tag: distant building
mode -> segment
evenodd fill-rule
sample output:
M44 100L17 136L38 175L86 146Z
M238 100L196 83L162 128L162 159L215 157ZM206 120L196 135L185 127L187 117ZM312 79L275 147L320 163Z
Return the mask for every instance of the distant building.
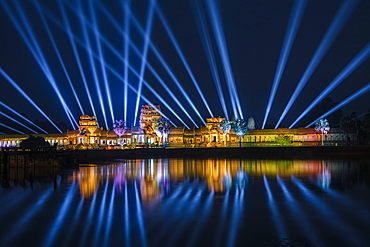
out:
M143 146L153 147L161 144L162 139L155 134L153 123L161 117L159 105L143 105L140 114L139 126L130 126L121 137L119 143L117 134L112 130L99 127L95 116L81 115L79 122L79 129L59 134L35 134L35 136L41 136L52 145L56 145L60 148L71 149L128 148ZM220 124L225 118L220 117L216 118L206 118L206 125L198 128L172 127L167 140L167 147L236 147L239 143L239 136L235 135L232 129L225 136L219 128ZM246 134L242 137L242 142L243 146L268 146L291 145L320 145L322 136L312 128L303 128L291 129L282 128L278 129L256 129L248 130ZM349 142L357 142L357 133L350 133L344 134L340 129L332 128L328 134L323 135L324 141L327 145L343 145ZM0 147L18 147L21 141L27 138L30 135L0 135ZM254 120L249 119L249 126L254 126Z

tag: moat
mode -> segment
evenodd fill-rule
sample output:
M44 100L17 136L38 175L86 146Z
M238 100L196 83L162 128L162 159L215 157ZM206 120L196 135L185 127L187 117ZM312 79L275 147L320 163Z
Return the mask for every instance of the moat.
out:
M57 166L47 166L1 169L0 210L0 241L3 246L21 246L25 244L32 246L219 246L370 246L368 231L370 224L370 163L368 159L316 158L311 159L297 158L273 159L249 158L175 158L121 159L113 161L82 163L75 169L63 169Z

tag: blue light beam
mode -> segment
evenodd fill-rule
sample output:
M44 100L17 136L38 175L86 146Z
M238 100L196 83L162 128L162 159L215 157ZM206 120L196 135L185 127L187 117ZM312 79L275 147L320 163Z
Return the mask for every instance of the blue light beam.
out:
M124 37L124 61L129 61L129 53L130 33L130 17L131 13L130 4L130 0L126 0L124 7L123 5L124 11L124 28L125 32ZM127 83L128 79L128 63L124 63L124 93L123 91L124 97L124 121L128 122L127 121L127 111L128 91L128 87ZM111 17L111 14L107 16Z
M153 19L153 15L155 3L155 0L150 0L150 3L147 16L146 27L144 38L143 51L141 55L141 60L142 58L139 75L138 90L135 109L134 121L133 123L135 127L137 119L137 118L141 93L145 70L147 57L148 49L148 45L150 41L150 37L152 28Z
M303 15L308 1L306 0L295 0L290 17L285 35L283 44L274 78L273 84L271 90L268 103L265 114L262 126L262 129L264 129L265 125L273 103L280 81L284 71L285 67L287 61L301 21Z
M22 95L25 99L41 113L61 134L62 132L47 115L42 111L40 107L38 107L36 103L17 85L6 73L1 67L0 70L0 74L2 74L5 79Z
M328 29L320 43L320 44L311 60L299 82L293 93L280 118L274 129L277 129L295 101L321 61L324 56L331 46L337 36L357 6L360 0L346 0L341 4L340 8L336 14Z
M43 132L47 134L49 132L47 132L41 128L25 117L20 114L16 111L11 108L2 102L0 100L0 105L4 107L19 117L26 121L30 124L37 128Z
M96 16L95 12L93 8L93 1L89 1L89 5L90 13L92 17L92 27L94 31L96 44L97 48L98 48L99 62L101 68L106 94L111 115L112 120L112 124L113 123L115 119L114 115L112 102L110 90L110 87L106 72L105 65L105 61L98 33L98 26L96 20Z
M351 102L369 91L370 89L370 83L369 83L363 87L341 102L330 110L325 113L318 118L310 124L305 127L306 128L310 127L311 126L319 119L324 118L337 110Z
M366 60L367 60L370 55L370 41L357 55L336 77L334 79L314 100L301 114L291 125L289 129L293 127L300 120L310 111L327 95L333 90L345 79L359 66Z
M18 32L19 32L27 46L31 52L41 69L44 74L57 95L65 111L67 116L70 121L72 126L74 126L73 120L76 122L73 117L70 113L69 109L62 96L57 85L53 76L40 47L33 32L25 13L22 9L19 2L15 2L17 11L25 28L23 29L20 25L16 19L14 13L10 9L8 5L3 1L3 5L5 8L9 17L10 17ZM28 32L29 37L26 36L24 29Z
M36 134L38 134L37 132L25 125L15 119L10 116L6 114L1 111L0 110L0 115L2 115L16 123L27 129Z
M211 24L214 34L223 65L224 72L226 76L227 85L229 90L230 98L232 106L234 113L234 118L236 119L240 118L243 119L243 115L235 83L234 77L231 66L226 42L224 34L219 11L219 7L217 1L211 0L206 1L208 8L207 8Z
M83 116L85 114L79 99L73 85L68 72L64 64L64 63L54 39L46 20L45 21L45 17L42 12L40 4L36 1L34 3L36 6L43 23L46 30L48 34L50 40L53 46L55 52L62 67L64 73L71 88L73 94L75 98L80 110Z
M221 83L218 70L217 68L215 56L213 52L212 45L208 28L206 24L206 20L204 16L204 8L200 1L191 1L194 3L193 8L194 15L197 20L197 25L199 33L207 59L214 81L223 111L226 118L229 121L228 111L224 97Z
M121 54L111 45L109 41L107 41L104 37L100 36L100 38L109 49L123 62L127 65L129 69L133 72L135 76L139 77L139 73L126 61L122 58ZM148 88L150 92L154 94L185 126L189 129L189 128L183 121L172 109L164 100L150 85L150 84L143 80L144 85ZM109 65L105 63L105 67L111 71L114 75L125 83L125 82L129 82L126 80L117 72ZM83 42L77 38L73 37L75 41L81 45L85 50L86 48ZM57 24L61 27L63 26L52 16L50 15L48 16ZM98 55L94 54L92 50L87 50L87 52L90 52L97 60L99 59ZM130 89L134 91L134 93L137 93L137 91L131 84L127 84ZM149 69L153 69L154 73L152 74L156 75L155 70L151 67L149 63L147 63L147 65ZM190 116L187 112L185 112L192 122L197 126ZM85 18L84 20L86 25L91 26ZM137 47L133 45L135 51L139 53ZM143 99L150 103L145 97L141 96ZM102 8L100 9L104 10L105 8L101 4ZM122 32L123 32L119 27L117 28ZM203 123L205 124L204 120L202 119ZM162 79L163 84L165 84ZM184 108L180 106L183 110ZM162 116L165 116L162 114L161 112Z
M191 79L199 94L209 113L212 118L213 114L198 84L193 74L179 45L167 21L164 16L164 15L159 6L160 5L156 5L156 10L161 21L167 32L169 36L185 67ZM194 109L196 109L192 102L189 102ZM201 119L203 119L202 116Z
M95 85L98 98L102 112L103 118L106 128L107 129L109 128L108 125L106 116L104 103L98 77L94 60L94 58L92 55L92 49L90 41L88 34L87 29L84 23L85 23L84 18L85 20L84 14L81 3L79 1L78 4L78 16L80 20L80 25L82 30L86 48L89 57L88 61L89 60L94 82Z
M67 14L64 7L62 0L59 0L58 3L62 14L64 25L56 21L63 30L65 30L68 36L73 52L76 61L80 74L88 99L94 116L95 116L98 121L98 119L92 99L86 79L84 71L81 62L74 40L74 36L71 29L69 21L67 17ZM55 22L55 19L53 15L49 13L43 8L44 13L46 12L50 18L51 17Z
M0 126L2 126L9 129L14 131L20 134L25 134L25 133L15 129L2 123L0 123Z

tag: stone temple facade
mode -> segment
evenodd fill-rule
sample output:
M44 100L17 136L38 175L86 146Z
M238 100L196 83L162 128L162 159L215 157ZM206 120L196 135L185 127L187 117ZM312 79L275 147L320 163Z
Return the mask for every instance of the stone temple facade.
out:
M240 139L231 129L225 136L219 127L220 123L226 118L218 117L216 118L206 118L206 125L198 128L194 127L189 129L185 127L172 127L166 140L168 148L185 147L189 148L204 147L225 147L250 146L290 146L313 145L320 145L323 138L326 145L345 145L349 143L354 143L358 140L356 133L348 133L344 134L340 129L332 128L328 134L322 135L311 128L306 128L288 129L284 128L276 129L258 129L248 130L246 134ZM113 149L147 147L158 147L162 145L162 139L155 134L153 122L163 116L159 113L161 109L159 105L143 105L140 114L139 126L132 126L127 128L125 133L119 138L113 130L99 127L95 116L84 115L80 117L78 129L59 134L38 134L34 136L41 136L52 145L56 145L60 149ZM28 137L28 135L0 135L0 147L15 147L19 146L20 142Z

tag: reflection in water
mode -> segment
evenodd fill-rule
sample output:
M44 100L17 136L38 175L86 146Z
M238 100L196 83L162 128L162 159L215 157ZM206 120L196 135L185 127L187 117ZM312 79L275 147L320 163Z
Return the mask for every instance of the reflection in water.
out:
M114 182L117 193L123 194L124 188L124 184L135 180L139 182L141 199L145 204L166 195L169 191L170 180L181 181L187 178L195 178L207 181L207 186L209 191L224 192L231 189L232 184L243 190L248 184L248 175L263 176L279 175L281 177L288 177L291 175L316 177L319 185L323 188L329 188L331 180L331 170L321 161L287 160L242 160L217 159L199 160L173 159L169 161L166 159L149 159L147 160L128 160L121 162L112 163L109 165L99 166L93 165L80 167L78 171L74 172L71 181L78 181L81 196L85 198L91 198L98 189L99 184L106 180ZM335 166L331 169L337 169Z
M366 195L370 195L370 163L358 163L347 161L313 160L260 160L206 159L139 159L127 160L106 164L87 164L72 172L59 175L55 174L46 174L47 180L34 171L35 176L21 177L13 170L1 177L1 184L6 185L0 188L0 221L10 223L0 226L0 241L2 246L20 246L25 243L31 246L164 246L237 246L241 245L260 246L274 246L270 240L288 238L301 243L313 243L319 246L370 246L367 230L370 226L370 198ZM33 181L31 186L21 180Z

